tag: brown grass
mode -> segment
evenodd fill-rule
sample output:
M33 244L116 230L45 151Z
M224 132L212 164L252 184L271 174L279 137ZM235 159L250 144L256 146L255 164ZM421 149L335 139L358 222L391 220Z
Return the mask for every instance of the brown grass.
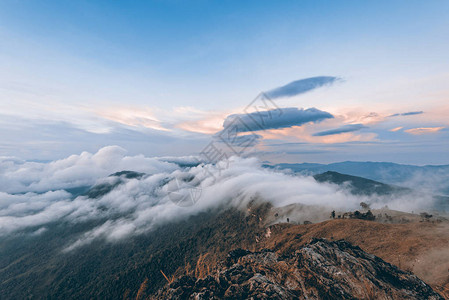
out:
M170 284L174 281L175 278L175 275L172 275L170 278L168 277L167 276L161 269L160 271L161 273L167 281L169 285Z
M197 261L197 264L195 270L195 277L198 278L203 278L210 274L211 268L211 266L206 259L209 255L209 253L205 253L200 255Z
M148 278L146 278L142 284L141 284L137 294L136 299L137 300L145 299L146 295L146 291L148 287Z
M264 241L259 247L271 248L281 253L287 253L309 242L313 237L324 238L331 240L344 239L361 248L365 251L373 254L407 271L411 271L440 292L449 290L449 259L444 259L441 253L445 253L444 257L449 257L449 222L438 223L426 222L413 222L402 224L385 224L369 221L350 219L343 220L339 219L308 225L301 225L279 224L271 226L271 236Z

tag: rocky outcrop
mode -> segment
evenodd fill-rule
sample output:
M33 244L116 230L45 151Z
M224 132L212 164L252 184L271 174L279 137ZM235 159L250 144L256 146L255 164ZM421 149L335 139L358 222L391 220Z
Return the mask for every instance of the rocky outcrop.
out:
M191 276L182 276L158 292L153 298L160 299L314 299L443 299L440 295L433 291L431 287L411 273L405 272L375 256L367 253L345 241L330 241L323 239L314 239L310 243L288 255L281 256L270 250L264 250L260 252L251 252L247 250L239 249L230 252L226 260L221 262L215 275L199 279Z

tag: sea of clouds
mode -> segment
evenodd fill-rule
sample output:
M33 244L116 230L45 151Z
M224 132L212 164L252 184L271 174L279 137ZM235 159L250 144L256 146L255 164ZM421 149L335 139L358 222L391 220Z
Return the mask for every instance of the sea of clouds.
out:
M346 211L358 209L361 201L369 203L374 209L387 205L392 209L407 211L418 210L427 206L431 200L420 197L402 196L366 197L353 195L346 189L336 185L319 183L309 176L300 176L262 167L262 163L258 159L233 157L228 161L216 164L200 163L195 165L196 157L162 158L150 158L142 155L134 156L126 156L126 150L116 146L110 146L101 149L95 154L85 152L52 162L29 162L6 157L0 159L0 237L26 230L39 234L46 231L49 223L61 221L76 223L99 219L99 225L80 235L78 239L66 247L64 251L70 251L98 239L109 241L116 241L151 230L159 226L215 209L234 207L244 209L251 200L271 202L277 208L297 203L310 209L296 210L297 218L304 220L321 221L328 218L330 210ZM85 195L74 196L69 189L107 184L115 187L110 192L97 198L90 198ZM190 193L195 190L195 202L190 205L180 205L171 193L186 195ZM142 177L132 178L120 177L120 180L108 175L124 170L129 170L144 173Z

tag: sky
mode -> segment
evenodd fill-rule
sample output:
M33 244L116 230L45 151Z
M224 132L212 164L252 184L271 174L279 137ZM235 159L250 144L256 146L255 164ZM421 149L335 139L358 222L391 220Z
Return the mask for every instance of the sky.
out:
M242 155L254 155L271 162L388 161L409 164L449 164L449 1L181 1L24 1L2 0L0 4L0 156L36 161L55 160L85 151L93 153L106 146L117 145L127 150L129 155L164 156L197 155L213 141L221 143L229 124L245 120L245 126L236 127L237 142L248 141L245 147L232 148Z

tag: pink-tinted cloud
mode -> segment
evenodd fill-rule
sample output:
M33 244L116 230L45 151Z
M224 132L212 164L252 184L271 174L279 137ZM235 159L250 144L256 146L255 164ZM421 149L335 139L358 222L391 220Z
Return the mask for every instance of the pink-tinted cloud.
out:
M154 113L151 109L145 108L113 108L115 109L102 110L97 112L98 115L106 119L129 126L150 128L151 129L165 131L172 131L162 126L160 121L155 117Z
M351 132L338 134L339 135L319 136L313 136L312 133L313 126L304 126L300 127L296 127L280 129L272 130L267 130L259 133L265 139L280 139L286 142L297 142L318 143L327 144L340 143L360 141L372 141L376 139L377 135L374 133L355 133Z
M445 128L446 127L422 127L420 128L415 128L404 130L406 132L410 134L416 135L420 135L425 134L435 133Z
M209 115L196 120L191 120L182 122L175 125L175 127L189 132L192 132L212 135L223 129L223 122L229 113L209 113Z

